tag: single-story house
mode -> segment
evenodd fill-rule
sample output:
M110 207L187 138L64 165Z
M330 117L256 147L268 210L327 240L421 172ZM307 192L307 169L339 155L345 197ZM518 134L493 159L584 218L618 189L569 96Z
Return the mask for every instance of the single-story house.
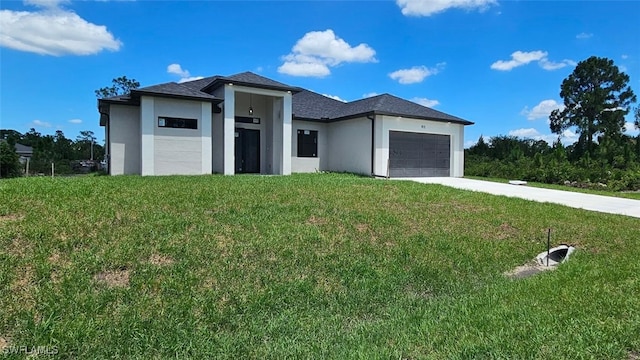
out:
M14 143L14 148L19 157L19 160L21 164L23 164L27 162L33 155L33 148L30 146L25 145L17 143ZM7 141L4 139L0 139L0 141L5 142Z
M105 126L108 172L113 175L124 174L159 175L219 173L229 175L240 173L277 174L286 175L297 172L334 171L393 177L418 176L463 176L464 162L463 142L465 126L474 123L391 95L385 94L345 103L302 88L290 86L250 72L228 76L215 76L182 83L171 82L132 90L128 95L99 99L100 126Z

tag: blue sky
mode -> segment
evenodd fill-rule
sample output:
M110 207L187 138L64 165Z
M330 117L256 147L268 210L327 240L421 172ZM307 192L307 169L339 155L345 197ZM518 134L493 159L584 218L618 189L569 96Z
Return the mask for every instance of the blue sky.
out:
M549 112L563 103L559 96L561 81L573 71L576 63L593 55L610 58L631 77L630 84L640 98L640 1L502 1L498 0L296 1L82 1L32 0L0 2L0 128L11 128L24 133L32 127L46 135L60 129L70 138L75 138L81 130L93 130L101 141L105 132L99 127L94 90L110 84L112 78L127 75L145 86L200 77L252 71L272 79L350 101L377 94L390 93L475 122L465 130L465 145L473 144L480 136L511 135L553 140L547 121ZM569 144L576 139L569 130L562 141ZM629 134L639 133L630 127Z

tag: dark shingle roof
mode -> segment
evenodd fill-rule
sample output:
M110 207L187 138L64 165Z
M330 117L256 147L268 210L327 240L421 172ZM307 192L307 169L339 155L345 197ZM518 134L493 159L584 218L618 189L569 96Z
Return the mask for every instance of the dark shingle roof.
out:
M211 101L217 103L224 100L209 94L215 89L228 83L245 86L283 91L289 91L293 94L292 99L292 110L294 118L305 120L334 121L370 115L380 115L401 116L422 119L452 122L469 125L474 123L415 103L389 94L384 94L351 102L345 103L308 90L287 85L251 72L244 72L229 76L214 76L182 83L171 82L133 90L131 95L120 96L103 99L99 102L136 104L139 100L139 96L144 94Z
M471 122L418 104L389 94L380 95L351 102L345 104L334 112L331 117L333 119L340 119L347 118L369 114L391 115L425 119L447 121L461 123L467 125L473 124Z
M221 102L222 100L214 96L185 85L172 82L137 89L132 91L132 96L145 94L156 95L163 95L171 97L176 97L203 100L209 100L215 102Z
M300 119L309 119L314 120L329 119L332 113L346 104L342 102L319 94L308 90L302 90L301 92L297 93L292 96L292 112L294 117Z
M294 95L292 103L294 117L301 119L324 120L338 120L369 115L386 115L410 117L414 118L454 122L468 125L472 124L472 122L447 114L389 94L385 94L350 102L344 103L307 90L304 90L299 93Z
M221 77L219 76L213 76L209 77L206 77L201 79L180 83L180 85L185 86L193 90L201 91L203 89L213 82L215 80Z
M209 91L214 89L227 83L231 83L239 85L268 89L284 91L290 91L294 93L298 92L303 89L290 86L256 74L251 72L245 72L232 75L227 77L219 76L214 77L212 82L201 90L205 91Z
M33 148L30 146L25 145L17 143L14 145L16 152L20 155L32 155L33 153Z

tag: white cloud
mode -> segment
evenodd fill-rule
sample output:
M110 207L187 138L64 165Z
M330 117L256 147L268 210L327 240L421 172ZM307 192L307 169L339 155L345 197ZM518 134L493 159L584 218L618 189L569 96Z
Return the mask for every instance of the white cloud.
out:
M464 148L467 149L477 144L478 141L476 140L466 140L464 144Z
M309 77L323 77L329 75L331 72L327 65L321 63L315 62L299 62L287 61L278 68L278 72L294 76Z
M428 68L425 66L415 66L411 68L407 69L401 69L393 72L389 74L389 77L394 80L396 80L401 84L410 84L422 82L426 77L437 74L439 72L445 67L446 63L439 63L433 68Z
M534 120L542 118L548 119L551 112L556 109L564 110L565 106L559 103L552 99L542 100L542 101L531 109L529 109L526 105L520 113L520 114L526 116L528 120Z
M628 68L626 66L622 65L618 65L618 67L619 71L623 72L627 72L628 70Z
M628 59L629 56L626 54L624 54L620 56L622 57L620 58L624 59Z
M565 59L559 62L552 62L545 58L539 61L539 65L545 70L555 70L568 66L574 66L578 64L574 61L569 59Z
M82 122L82 120L80 119L72 119L68 120L69 123L76 124L81 124Z
M48 128L52 126L49 122L47 122L36 119L37 120L33 120L31 124L34 126L44 127Z
M415 97L411 99L411 101L423 106L428 107L434 107L440 104L438 100L431 99L425 98Z
M347 101L343 99L338 96L327 94L322 94L323 96L346 103Z
M558 138L558 134L542 134L537 130L533 128L522 128L518 129L509 131L508 135L517 137L522 138L527 138L537 140L542 140L546 142L551 146ZM578 135L570 130L565 130L560 137L560 141L564 144L567 145L575 143L578 139Z
M363 43L353 47L344 40L337 36L330 28L324 31L314 31L306 33L293 47L291 53L283 57L284 63L278 68L278 72L285 74L296 76L325 77L331 73L330 68L344 63L361 62L359 63L376 62L375 55L375 50Z
M578 39L588 39L592 37L594 35L591 33L587 33L583 32L576 35L577 40Z
M530 138L542 135L536 129L532 128L523 128L515 130L509 131L508 135L511 136L521 137L526 138Z
M533 61L538 61L546 57L549 53L542 51L541 50L528 52L516 51L511 54L511 60L499 60L495 62L491 65L491 69L503 71L509 71L514 68L520 66L525 65Z
M167 69L167 73L172 74L174 74L180 76L180 80L177 82L180 83L197 80L204 78L201 76L191 76L189 71L185 69L182 69L180 64L175 63L173 64L168 65Z
M576 62L569 59L565 59L559 62L553 62L548 59L548 53L545 51L537 50L535 51L526 52L520 51L516 51L511 54L511 60L498 60L491 65L491 69L502 71L509 71L514 68L528 64L537 61L542 68L546 70L555 70L571 65L575 66Z
M640 135L640 130L636 128L634 123L632 122L625 122L624 126L626 131L625 130L625 134L632 136L637 136L639 133Z
M369 92L371 93L366 93L362 95L362 98L366 98L373 97L381 94L377 93L378 92Z
M483 11L491 5L497 4L497 0L396 0L397 5L401 8L402 14L406 16L429 16L455 8L469 10L477 9Z
M114 38L105 26L98 25L88 22L73 12L57 6L67 1L55 0L29 0L24 3L44 8L35 12L4 10L0 10L0 46L10 48L15 50L55 56L70 55L89 55L98 53L103 50L118 51L122 45L121 41Z

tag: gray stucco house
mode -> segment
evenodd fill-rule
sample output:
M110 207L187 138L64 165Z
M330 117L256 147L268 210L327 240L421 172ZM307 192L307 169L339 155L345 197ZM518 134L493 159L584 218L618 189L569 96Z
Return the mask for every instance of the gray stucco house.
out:
M346 103L297 87L287 85L250 72L228 76L215 76L182 83L166 83L133 90L129 95L99 99L100 125L105 127L109 174L168 175L172 174L251 173L288 175L293 172L342 171L377 176L405 177L414 176L463 176L464 162L463 142L465 126L473 123L391 95L385 94Z

